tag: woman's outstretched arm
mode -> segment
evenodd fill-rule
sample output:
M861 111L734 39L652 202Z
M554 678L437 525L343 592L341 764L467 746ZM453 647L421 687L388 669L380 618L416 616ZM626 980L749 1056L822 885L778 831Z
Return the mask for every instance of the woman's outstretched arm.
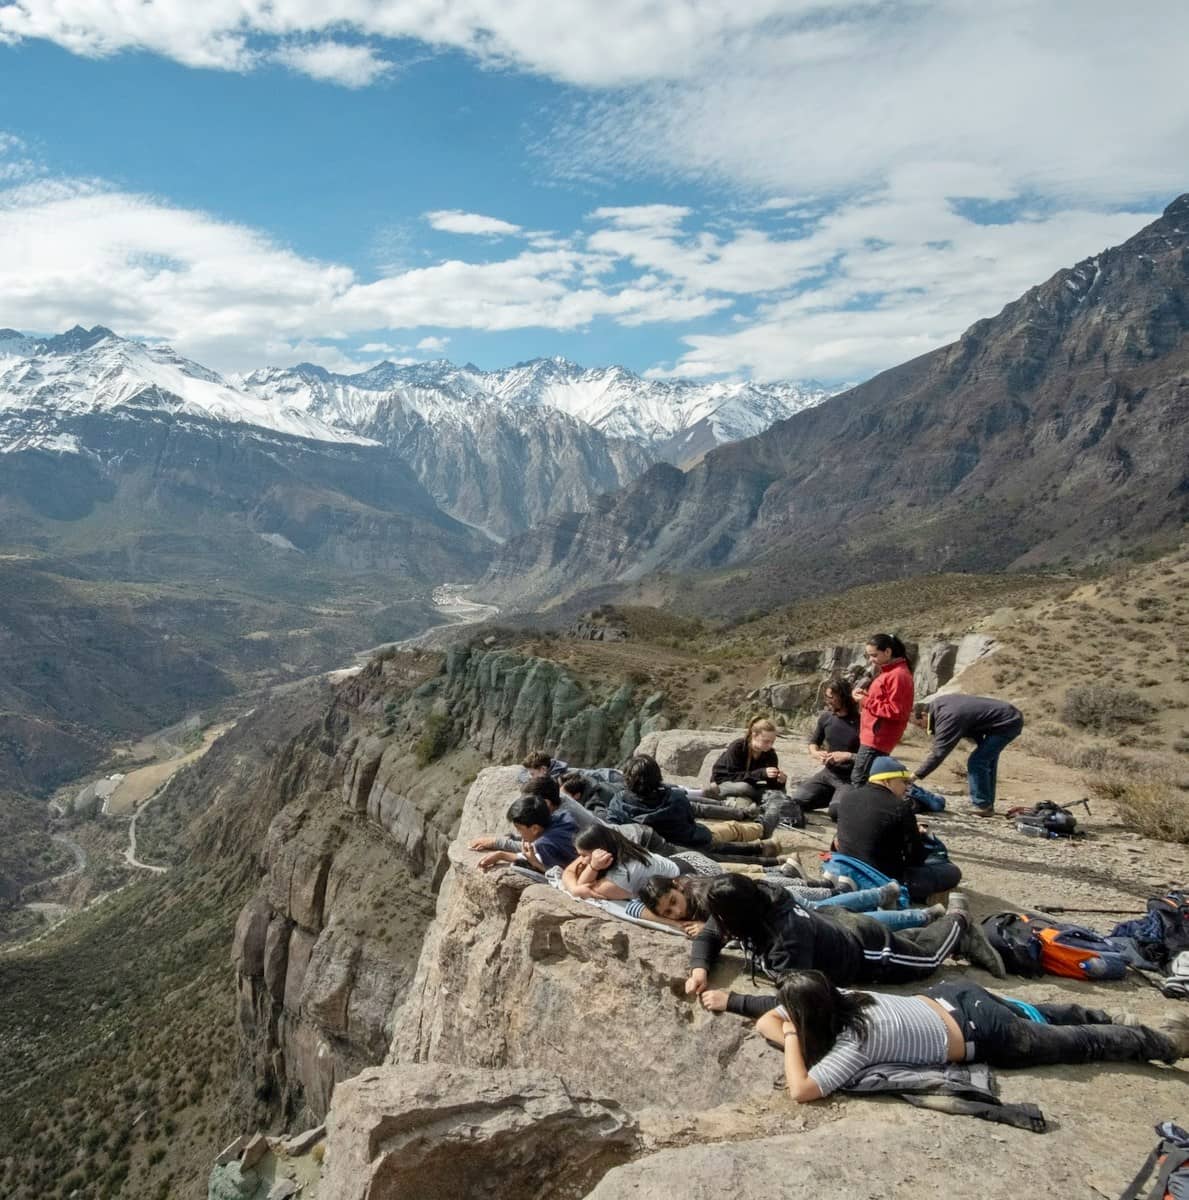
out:
M805 1063L799 1035L794 1025L773 1011L760 1018L756 1025L757 1031L769 1040L778 1043L783 1042L786 1085L790 1098L799 1103L811 1102L822 1098L823 1093L817 1083L809 1076Z

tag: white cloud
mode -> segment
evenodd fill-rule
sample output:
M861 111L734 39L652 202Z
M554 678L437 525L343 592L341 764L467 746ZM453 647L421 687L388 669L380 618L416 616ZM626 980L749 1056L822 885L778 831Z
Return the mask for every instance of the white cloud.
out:
M669 231L677 228L692 210L687 207L667 204L651 204L628 206L606 206L598 208L590 214L590 219L609 223L618 229Z
M451 338L447 337L428 336L421 339L416 345L417 350L425 352L443 352L449 344Z
M371 354L390 355L402 353L407 347L380 342L368 342L359 347L360 354Z
M512 235L520 232L521 227L498 218L455 210L438 210L426 213L425 217L431 227L440 231L468 235L495 236Z
M336 83L351 88L363 88L391 72L392 64L379 57L371 46L345 43L333 40L291 43L280 46L272 56L279 63L319 81Z
M369 282L344 265L314 261L278 245L261 232L142 196L106 189L93 181L41 180L0 191L0 324L38 330L102 323L126 334L167 341L198 360L228 371L302 356L339 370L352 364L327 342L371 334L360 354L387 353L400 348L374 334L429 327L488 330L581 328L600 316L626 324L688 320L713 312L730 302L686 289L679 281L652 275L625 281L615 278L617 262L606 254L570 247L526 251L492 262L445 261L421 268L395 270ZM433 351L445 344L446 335L426 335L418 348Z

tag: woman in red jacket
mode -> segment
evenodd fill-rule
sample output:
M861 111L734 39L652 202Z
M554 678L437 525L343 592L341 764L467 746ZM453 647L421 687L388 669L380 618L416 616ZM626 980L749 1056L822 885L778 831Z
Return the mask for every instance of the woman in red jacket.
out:
M877 673L865 691L857 687L853 695L861 703L860 748L854 758L850 786L857 787L866 784L871 763L876 756L889 754L895 749L910 719L914 702L914 685L912 668L903 642L895 635L881 633L871 636L865 647L866 656Z

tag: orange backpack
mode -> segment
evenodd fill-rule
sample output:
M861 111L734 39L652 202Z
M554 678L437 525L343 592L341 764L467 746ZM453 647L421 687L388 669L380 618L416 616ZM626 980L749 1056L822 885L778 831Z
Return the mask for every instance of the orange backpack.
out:
M1036 925L1033 932L1040 942L1040 963L1046 973L1077 979L1122 979L1126 973L1126 959L1105 939L1091 930L1070 926L1059 928L1052 926Z

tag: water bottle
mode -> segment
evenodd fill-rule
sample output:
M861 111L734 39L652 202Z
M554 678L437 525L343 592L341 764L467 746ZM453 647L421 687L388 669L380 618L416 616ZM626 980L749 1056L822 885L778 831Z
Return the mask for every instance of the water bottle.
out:
M1027 836L1042 838L1051 838L1057 836L1040 825L1024 822L1017 822L1015 826L1016 830Z

